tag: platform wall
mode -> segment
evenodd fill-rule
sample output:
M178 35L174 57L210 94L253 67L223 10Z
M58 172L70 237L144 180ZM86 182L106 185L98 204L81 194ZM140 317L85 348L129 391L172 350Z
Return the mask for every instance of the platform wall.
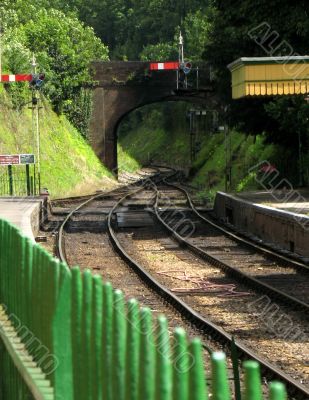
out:
M215 201L214 210L217 217L233 224L237 229L244 230L268 242L274 243L286 250L294 252L309 258L309 217L277 209L259 204L255 204L250 202L222 192L218 192Z

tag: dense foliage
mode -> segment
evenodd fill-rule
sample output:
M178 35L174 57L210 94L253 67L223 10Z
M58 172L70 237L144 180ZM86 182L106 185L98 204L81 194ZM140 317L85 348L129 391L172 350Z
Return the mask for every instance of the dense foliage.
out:
M231 116L233 124L240 127L242 131L255 134L265 131L269 141L290 146L298 151L300 137L304 152L308 152L308 127L309 109L302 96L287 97L267 100L250 100L231 101L230 82L230 74L226 66L231 62L239 57L262 56L277 56L306 55L308 51L309 27L307 0L301 0L297 2L290 0L279 1L281 0L270 1L262 0L257 3L251 0L212 0L212 6L215 11L211 16L210 21L211 29L208 35L208 39L205 43L205 50L204 57L211 60L216 69L218 82L222 99L231 104Z
M297 152L301 143L303 155L308 154L308 128L309 108L302 97L231 101L230 74L226 66L235 59L244 56L269 56L297 54L306 54L309 36L309 23L306 0L295 2L291 0L258 1L243 0L73 0L69 2L61 0L37 0L33 5L27 0L2 0L0 7L1 27L4 32L4 66L7 71L16 72L29 69L29 62L32 52L36 54L40 67L47 73L48 79L44 90L58 113L65 112L73 122L82 132L86 132L91 100L82 87L90 83L88 64L93 59L107 59L109 54L111 59L130 60L136 59L149 60L176 59L179 30L184 34L186 58L194 61L203 58L213 65L222 106L229 105L230 123L245 133L255 135L265 132L268 141L289 146ZM18 107L25 103L25 92L22 85L9 89L14 91L14 104ZM255 39L263 37L262 44Z
M202 52L204 45L205 35L208 28L207 15L209 8L207 0L180 0L176 1L168 0L75 0L68 2L61 0L37 0L34 5L29 4L28 0L3 0L6 4L10 4L9 9L15 12L19 21L25 24L30 20L43 9L57 9L69 16L75 16L87 26L91 26L95 33L110 50L110 58L115 59L139 59L141 53L147 51L147 47L171 45L173 48L173 52L177 51L177 39L175 43L175 34L179 31L179 27L188 32L188 44L192 49L192 56L197 52ZM7 8L4 4L3 8Z
M173 44L175 31L179 25L180 27L189 15L207 7L207 1L202 0L101 0L90 0L81 7L77 6L78 11L81 19L94 27L95 31L109 47L111 52L111 57L122 59L138 59L145 47L164 43Z
M89 72L89 63L95 59L108 60L108 49L103 44L100 39L96 37L92 28L85 26L74 14L66 15L62 11L51 8L37 7L28 4L24 1L18 1L14 3L8 2L0 8L2 24L4 34L2 39L3 45L3 72L17 73L30 72L32 55L35 55L38 66L38 71L44 71L46 75L46 82L44 86L44 94L50 99L54 109L58 113L65 112L73 123L82 133L86 134L89 116L90 98L83 88L91 83L91 78ZM25 84L9 85L8 90L12 91L12 98L16 107L19 108L23 106L29 94L29 90Z

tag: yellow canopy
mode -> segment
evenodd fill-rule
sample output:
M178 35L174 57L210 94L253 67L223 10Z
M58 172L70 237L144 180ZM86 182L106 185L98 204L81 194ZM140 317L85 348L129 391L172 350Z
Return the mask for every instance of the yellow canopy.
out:
M232 75L232 98L236 99L247 96L265 96L284 95L305 94L309 93L309 56L294 56L292 57L271 57L241 58L228 65Z

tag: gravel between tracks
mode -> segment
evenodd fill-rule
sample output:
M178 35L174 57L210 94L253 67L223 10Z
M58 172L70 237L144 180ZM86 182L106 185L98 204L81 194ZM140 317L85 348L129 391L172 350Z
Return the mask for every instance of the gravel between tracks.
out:
M218 229L199 218L194 212L186 211L185 214L188 219L194 221L195 231L193 235L189 238L189 242L205 251L209 254L224 262L228 262L232 266L249 275L258 279L262 282L270 285L300 300L305 303L309 304L309 274L296 267L291 267L280 261L276 261L268 256L263 254L257 250L235 240L228 236ZM177 198L177 189L172 189L168 186L160 186L159 190L163 198L162 206L164 206L165 199L173 199ZM186 200L185 195L178 190L178 194L183 202L179 203L179 197L177 204L186 206ZM172 204L176 204L174 200Z
M305 321L304 313L292 312L284 307L274 303L270 303L271 308L264 315L262 308L270 301L266 298L257 294L228 277L218 268L212 266L185 250L181 249L158 227L149 233L149 229L132 229L121 232L118 236L128 253L152 273L160 282L173 289L186 288L191 289L197 287L193 277L199 277L219 285L234 284L237 292L244 292L241 297L231 297L227 292L219 293L208 293L191 295L181 294L181 296L189 305L239 339L259 354L274 363L287 373L305 385L309 386L309 351L308 326ZM299 339L294 340L287 334L287 338L281 337L288 329L287 323L294 328L298 327L302 335ZM179 280L185 273L192 280Z
M120 229L119 238L129 254L151 272L154 277L170 288L183 290L196 288L196 280L206 279L213 284L221 285L235 284L235 292L242 292L241 297L232 297L227 293L209 293L205 294L197 293L192 294L178 293L188 304L242 341L263 357L276 364L293 377L308 386L309 381L308 329L305 323L304 314L293 312L275 304L270 304L276 312L262 315L261 310L261 305L265 305L263 297L255 294L228 277L219 269L209 265L192 254L180 248L172 242L156 223L155 230L151 227L135 229ZM78 232L69 234L66 243L66 249L70 265L78 264L83 268L89 268L103 276L104 280L110 281L114 287L123 289L126 298L134 297L138 299L142 305L148 306L153 310L155 315L163 313L169 318L171 327L183 325L191 337L201 334L151 290L145 287L140 280L130 269L114 252L105 233ZM288 341L281 336L288 320L295 327L299 327L304 334L300 340ZM224 250L231 263L234 255L233 251ZM137 201L133 198L123 203L128 207ZM175 193L171 192L180 207L182 203ZM213 348L217 346L213 341L208 341L208 345ZM266 274L268 270L257 269L257 273ZM92 208L100 207L100 201L91 205ZM195 239L199 242L206 239L197 235ZM144 203L143 195L139 199L140 204ZM184 271L187 277L192 277L183 281ZM109 260L102 266L102 259ZM274 265L266 264L271 270ZM85 219L96 220L92 216ZM248 263L252 255L248 254ZM109 208L110 204L106 203L105 207ZM214 241L217 235L213 234ZM223 290L220 285L218 290ZM79 218L74 217L78 222Z
M214 350L223 350L215 341L205 337L205 335L192 325L170 306L158 295L145 285L137 275L119 257L114 251L111 245L107 233L101 233L79 232L66 235L66 252L69 265L79 265L82 270L89 269L94 273L101 275L104 280L112 283L113 287L121 289L124 293L126 299L135 298L140 302L141 306L148 306L153 312L154 316L164 314L169 319L170 334L172 334L172 329L178 326L184 327L190 337L201 336L204 344ZM209 360L208 352L204 351L206 367L210 365ZM210 371L207 369L208 375Z

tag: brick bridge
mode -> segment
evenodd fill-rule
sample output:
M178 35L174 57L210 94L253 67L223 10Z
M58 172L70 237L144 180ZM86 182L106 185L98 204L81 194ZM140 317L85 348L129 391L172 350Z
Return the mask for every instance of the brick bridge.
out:
M195 103L208 103L214 101L213 88L210 78L210 67L204 63L197 63L194 67L198 66L199 70L198 86L195 72L191 72L188 79L189 83L188 89L177 89L176 78L176 71L149 71L149 62L93 62L92 67L92 74L96 83L93 90L93 110L90 125L90 138L92 146L97 155L106 166L117 174L117 129L122 119L132 111L142 106L152 103L163 101L189 101Z

